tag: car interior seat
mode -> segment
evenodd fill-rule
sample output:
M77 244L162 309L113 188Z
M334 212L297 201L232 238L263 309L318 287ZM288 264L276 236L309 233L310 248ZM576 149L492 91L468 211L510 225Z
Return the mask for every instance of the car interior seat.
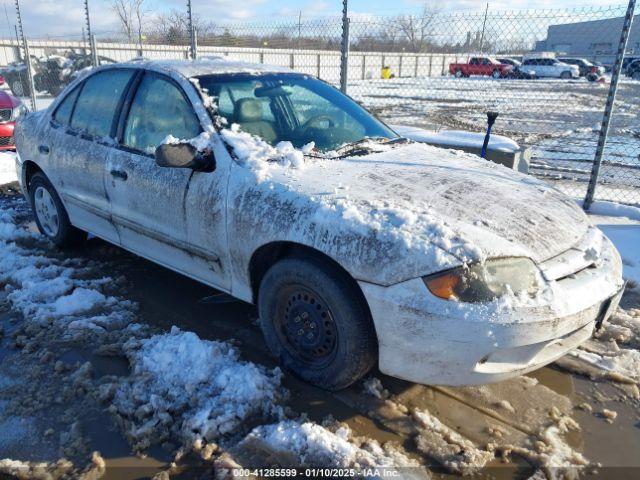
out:
M242 130L248 133L258 136L268 143L273 144L276 142L277 134L272 122L263 119L263 106L260 100L253 98L243 98L236 101L234 105L234 114L235 122L239 124Z

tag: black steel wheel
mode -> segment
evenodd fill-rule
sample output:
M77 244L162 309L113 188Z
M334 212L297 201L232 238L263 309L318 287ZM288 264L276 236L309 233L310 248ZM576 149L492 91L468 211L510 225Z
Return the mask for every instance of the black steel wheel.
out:
M258 307L263 334L271 352L278 357L285 368L313 384L329 390L337 390L347 387L366 374L377 361L377 339L368 308L354 280L330 261L313 255L304 258L290 257L280 260L268 270L261 282L258 297Z

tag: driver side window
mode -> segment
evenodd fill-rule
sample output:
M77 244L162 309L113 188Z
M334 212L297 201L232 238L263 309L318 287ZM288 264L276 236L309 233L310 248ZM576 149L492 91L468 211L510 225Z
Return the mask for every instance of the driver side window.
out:
M154 152L156 147L160 145L168 135L184 140L190 139L199 135L202 131L201 125L191 105L184 96L181 90L171 82L157 75L147 73L140 83L131 106L126 122L123 139L124 145L133 149L150 154Z

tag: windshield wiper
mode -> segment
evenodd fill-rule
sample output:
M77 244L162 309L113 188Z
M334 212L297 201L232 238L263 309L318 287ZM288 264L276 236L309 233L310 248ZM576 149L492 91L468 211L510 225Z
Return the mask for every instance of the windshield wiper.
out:
M390 139L383 137L366 137L359 140L349 143L343 145L335 151L340 154L337 158L342 158L345 156L359 152L364 154L369 153L375 149L368 146L365 143L376 143L380 145L389 145L399 143L404 143L410 140L404 137L397 137Z

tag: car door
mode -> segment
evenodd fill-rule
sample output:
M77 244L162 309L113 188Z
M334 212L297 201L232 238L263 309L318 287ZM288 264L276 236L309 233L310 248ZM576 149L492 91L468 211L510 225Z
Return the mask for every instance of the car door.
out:
M105 174L107 193L111 201L111 214L120 236L122 246L140 255L223 290L228 286L226 271L223 267L226 242L224 207L226 191L226 177L222 168L213 172L197 172L191 169L160 167L155 163L154 150L170 135L180 139L189 139L197 136L203 131L201 122L183 88L172 79L158 73L147 71L139 80L123 107L118 138L118 145L110 156ZM193 199L192 189L199 194Z
M116 112L132 78L134 71L130 69L112 69L98 72L92 75L66 95L56 108L50 121L51 133L44 143L38 147L41 154L51 157L52 172L47 172L61 196L72 224L114 243L119 243L118 235L110 217L110 207L104 183L104 170L113 142Z

